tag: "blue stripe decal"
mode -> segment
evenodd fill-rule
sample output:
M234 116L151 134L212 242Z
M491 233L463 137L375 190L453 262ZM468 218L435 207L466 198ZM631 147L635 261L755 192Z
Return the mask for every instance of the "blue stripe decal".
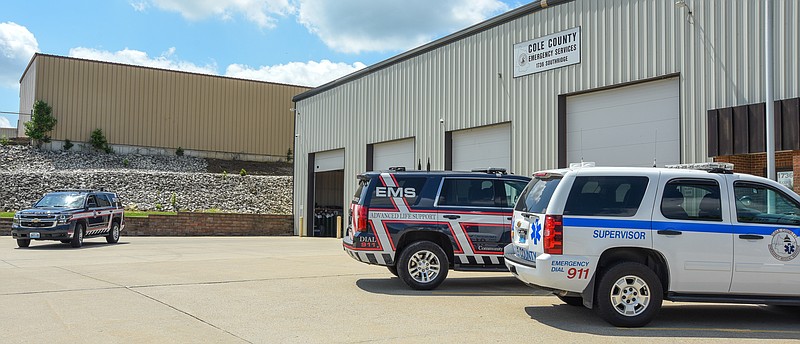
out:
M589 227L608 228L631 229L650 229L651 221L635 220L613 220L594 218L569 218L565 217L563 220L563 225L573 227Z
M734 225L718 222L700 222L674 221L666 222L638 220L613 220L598 218L563 218L563 225L571 227L606 228L625 229L634 229L647 230L652 228L652 230L665 230L667 229L690 232L733 234L747 234L770 235L776 230L782 228L792 230L795 234L800 235L800 226L786 225L778 224L771 226L752 224L754 225Z

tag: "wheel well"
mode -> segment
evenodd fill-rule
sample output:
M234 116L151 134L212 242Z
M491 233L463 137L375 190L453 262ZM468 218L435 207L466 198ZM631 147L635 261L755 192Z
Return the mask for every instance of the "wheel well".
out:
M404 249L411 244L418 241L429 241L435 243L443 249L447 255L450 267L452 267L454 257L453 248L450 239L442 233L428 230L415 230L404 233L401 237L396 246L395 259L396 261L398 259Z
M661 282L664 292L668 292L669 280L669 270L666 261L661 254L654 250L642 248L627 248L615 248L604 251L599 260L597 269L599 273L620 262L627 261L637 262L647 266L655 272Z

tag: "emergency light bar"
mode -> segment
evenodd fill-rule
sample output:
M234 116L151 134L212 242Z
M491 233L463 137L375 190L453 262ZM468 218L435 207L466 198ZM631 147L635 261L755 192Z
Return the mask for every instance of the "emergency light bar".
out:
M708 162L704 163L691 163L683 164L665 165L666 168L679 169L685 169L702 170L712 172L718 171L721 172L732 172L734 168L734 164L730 163L714 162Z
M580 162L578 163L570 163L569 166L570 169L577 169L587 167L595 167L597 163L593 162Z

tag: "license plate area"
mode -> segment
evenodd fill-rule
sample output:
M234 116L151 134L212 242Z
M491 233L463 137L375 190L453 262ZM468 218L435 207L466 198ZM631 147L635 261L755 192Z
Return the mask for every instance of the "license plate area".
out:
M40 238L40 233L36 232L33 232L29 233L29 238L33 239L37 239Z

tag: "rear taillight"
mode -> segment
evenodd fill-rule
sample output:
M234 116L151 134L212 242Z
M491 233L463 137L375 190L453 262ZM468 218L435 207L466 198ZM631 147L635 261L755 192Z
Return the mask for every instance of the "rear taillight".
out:
M559 255L563 254L563 219L561 215L546 215L545 220L544 233L543 237L544 253Z
M353 205L354 227L354 232L367 232L368 230L367 221L368 223L368 207L361 205Z

